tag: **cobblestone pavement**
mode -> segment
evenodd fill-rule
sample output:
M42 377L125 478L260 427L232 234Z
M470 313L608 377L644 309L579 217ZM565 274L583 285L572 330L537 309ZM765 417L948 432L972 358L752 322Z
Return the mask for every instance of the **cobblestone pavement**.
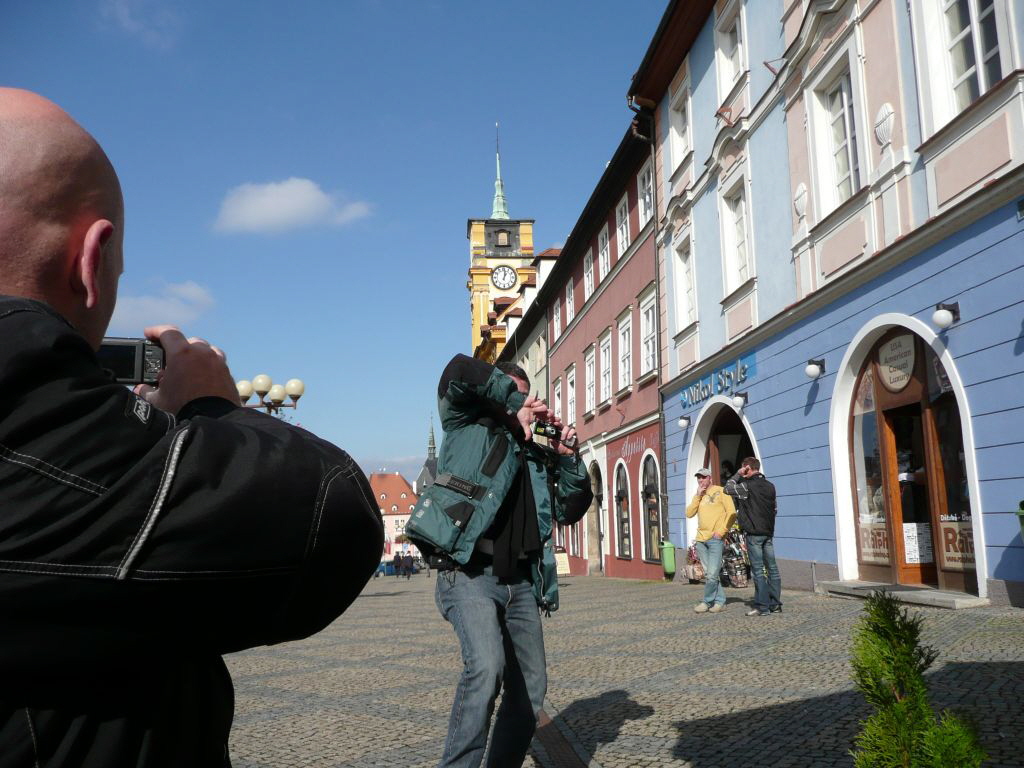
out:
M744 616L753 588L729 589L727 611L716 615L693 613L702 586L582 577L562 579L561 610L544 621L550 681L543 738L535 738L528 768L663 766L714 768L721 766L851 766L848 754L858 723L868 712L850 679L849 651L851 632L864 603L803 592L785 592L785 612L767 617ZM433 766L439 757L461 661L454 634L435 610L432 580L421 574L410 579L375 578L341 620L310 640L235 654L227 659L236 685L236 714L231 747L235 768L291 768L295 766ZM934 706L966 714L977 724L992 767L1024 766L1024 610L991 607L959 611L923 608L925 641L941 652L928 677Z

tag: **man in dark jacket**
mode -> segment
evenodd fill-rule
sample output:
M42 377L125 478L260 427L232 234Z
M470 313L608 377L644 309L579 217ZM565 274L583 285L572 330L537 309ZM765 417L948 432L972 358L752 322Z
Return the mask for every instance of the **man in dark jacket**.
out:
M741 529L745 533L755 587L754 606L747 612L747 616L763 616L782 611L781 592L781 581L774 553L773 539L777 508L775 487L760 471L760 461L753 457L743 459L739 471L725 483L725 492L737 500L737 519Z
M445 368L438 387L439 409L444 432L435 481L420 497L405 530L424 554L434 556L440 572L436 581L436 603L459 637L463 664L440 766L476 767L483 759L491 716L498 693L504 689L489 750L489 766L521 766L534 732L547 688L546 663L539 607L548 612L558 608L556 569L551 541L553 520L568 525L581 520L592 500L588 474L571 447L576 435L538 397L530 395L527 373L508 362L496 366L459 354ZM548 449L531 441L534 420L551 423L559 433Z
M325 627L353 601L379 561L384 529L365 475L343 450L258 411L242 409L222 351L165 325L145 329L163 347L166 364L157 387L141 387L134 393L107 378L95 355L113 311L122 263L123 205L117 175L95 140L54 104L27 91L0 88L0 507L0 767L82 768L231 765L227 752L234 691L221 654L308 636Z

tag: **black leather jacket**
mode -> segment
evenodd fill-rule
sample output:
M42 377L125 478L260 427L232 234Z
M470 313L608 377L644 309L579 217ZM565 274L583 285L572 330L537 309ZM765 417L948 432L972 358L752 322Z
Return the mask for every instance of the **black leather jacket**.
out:
M325 627L351 603L377 567L383 542L383 523L364 474L345 452L305 431L219 398L196 399L176 415L161 412L104 376L90 347L56 312L40 302L0 296L0 730L0 766L228 766L227 747L234 693L220 654L305 637Z
M763 474L757 473L745 478L738 473L727 481L724 487L725 492L737 500L737 520L743 533L773 537L777 511L776 490L773 484L767 480Z

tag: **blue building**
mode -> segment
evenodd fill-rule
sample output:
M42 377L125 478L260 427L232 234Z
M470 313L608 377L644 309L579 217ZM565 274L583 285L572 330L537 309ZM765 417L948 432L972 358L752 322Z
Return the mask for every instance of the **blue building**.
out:
M1024 551L1017 511L1024 496L1024 472L1019 468L1024 419L1024 12L1013 0L956 4L842 1L804 3L732 0L709 4L672 2L630 89L631 99L654 113L658 164L659 258L665 468L670 538L682 549L694 533L683 512L695 489L694 471L708 465L719 482L746 456L757 456L780 494L775 544L785 585L806 587L828 582L896 584L1024 605Z

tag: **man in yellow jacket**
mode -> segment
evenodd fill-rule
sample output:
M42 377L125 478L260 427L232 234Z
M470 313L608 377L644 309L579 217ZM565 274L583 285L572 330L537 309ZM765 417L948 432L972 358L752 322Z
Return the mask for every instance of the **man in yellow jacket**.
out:
M687 507L685 515L689 518L697 514L698 526L695 544L697 553L705 572L705 591L703 600L693 608L698 613L723 611L726 600L719 578L723 560L723 537L735 521L736 513L732 498L726 494L721 486L713 485L710 469L702 468L695 473L698 483L698 491Z

